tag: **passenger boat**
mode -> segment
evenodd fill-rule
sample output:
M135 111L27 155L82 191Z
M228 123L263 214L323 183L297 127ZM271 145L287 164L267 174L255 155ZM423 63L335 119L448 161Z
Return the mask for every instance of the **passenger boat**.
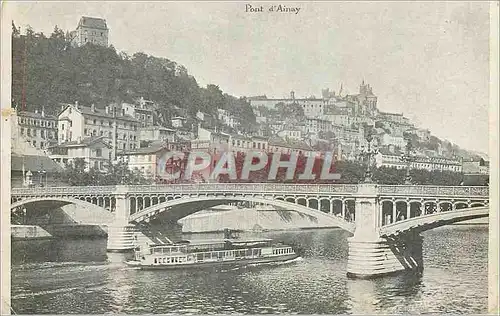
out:
M145 249L138 248L135 252L135 259L126 263L131 266L139 267L142 269L171 269L236 266L251 264L282 262L289 261L299 257L291 247L281 243L273 244L271 239L229 239L225 238L217 240L209 240L191 241L183 243L150 246Z

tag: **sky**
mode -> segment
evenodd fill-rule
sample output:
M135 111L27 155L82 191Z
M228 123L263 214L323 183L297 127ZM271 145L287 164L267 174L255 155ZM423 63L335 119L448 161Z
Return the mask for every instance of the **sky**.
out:
M321 90L327 88L338 92L342 83L344 93L356 94L362 80L370 84L378 98L378 107L381 111L402 113L419 127L431 129L432 134L468 149L488 153L489 63L489 2L380 2L83 2L6 2L4 7L10 19L23 29L29 24L35 31L50 34L56 25L65 30L74 30L81 16L105 17L110 30L109 41L117 50L131 54L139 52L167 58L185 66L202 87L209 83L217 84L224 92L237 96L265 95L278 98L287 97L293 89L297 97L321 96ZM288 8L300 8L299 13L269 12L269 8L280 4ZM256 8L262 6L264 12L246 12L247 3Z

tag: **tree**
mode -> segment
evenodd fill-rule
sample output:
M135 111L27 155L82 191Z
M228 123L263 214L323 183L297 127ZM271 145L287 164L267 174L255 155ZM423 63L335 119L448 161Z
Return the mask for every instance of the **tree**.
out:
M101 171L94 168L90 168L86 170L87 164L83 158L75 158L72 163L67 164L64 171L59 176L63 182L65 182L72 186L85 186L108 185L128 184L132 185L141 184L150 184L154 181L145 177L138 171L129 169L127 163L119 162L115 164L108 162L106 171Z
M284 104L286 103L281 102L276 104L276 111L277 109L279 115L282 119L286 118L290 118L294 119L299 120L303 119L305 116L303 107L296 103Z

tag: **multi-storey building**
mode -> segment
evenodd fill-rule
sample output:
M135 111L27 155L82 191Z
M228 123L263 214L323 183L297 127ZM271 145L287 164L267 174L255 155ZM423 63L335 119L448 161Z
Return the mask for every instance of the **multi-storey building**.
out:
M275 152L279 152L283 154L289 154L296 153L301 154L307 157L321 156L321 153L317 151L309 145L303 141L287 140L289 141L283 139L279 137L273 137L268 140L269 146L268 152L274 153Z
M174 142L175 140L176 130L160 126L148 126L139 128L140 136L140 141L156 141L158 140L170 142Z
M357 105L357 109L356 113L360 115L365 115L372 116L376 114L377 110L377 96L373 94L372 88L369 84L365 84L364 79L359 88L359 93L355 95L347 95L346 98L347 101L355 103Z
M410 163L410 169L424 169L430 171L443 171L462 172L462 163L461 159L452 159L441 157L429 157L415 156ZM375 163L377 167L390 167L399 169L403 169L407 167L407 163L400 158L404 155L404 151L399 150L393 146L385 146L380 148L378 153L375 156Z
M44 150L57 143L57 117L50 115L46 115L43 109L41 111L35 110L35 112L21 111L17 112L17 123L15 128L17 128L17 134L34 146L35 148Z
M487 161L482 158L480 159L476 159L464 160L463 163L463 173L466 174L476 174L489 175L489 161Z
M123 151L118 153L118 159L127 162L129 169L133 170L137 170L141 172L145 177L150 178L156 178L158 174L161 170L158 169L161 168L160 160L169 150L166 146L166 144L158 143L151 146L128 151Z
M101 171L107 170L107 164L112 160L112 146L106 141L104 136L96 136L81 138L79 135L76 140L62 143L50 148L49 149L51 159L64 167L68 164L72 164L76 158L83 159L85 162L85 170L87 171L92 168Z
M282 130L277 133L278 136L287 139L292 139L299 140L303 139L303 135L304 133L303 128L290 126L285 126Z
M382 120L395 122L400 124L409 125L409 119L405 117L404 116L402 113L395 113L383 112L379 111L377 117L377 119Z
M115 159L117 150L132 150L140 147L140 134L139 130L140 122L132 116L125 114L125 110L121 109L116 105L105 106L105 109L98 108L92 105L90 107L78 105L78 101L73 104L68 104L63 106L58 118L58 138L59 144L70 141L77 140L79 136L81 139L92 136L103 136L104 141L107 141L113 148L112 158Z
M235 128L238 124L238 122L236 118L230 113L226 110L222 109L217 109L218 113L218 119L224 124L233 128Z
M154 104L152 101L148 101L141 98L138 102L139 104L122 103L121 108L124 110L126 115L130 115L140 121L142 127L151 126L155 124L154 115Z
M81 46L87 43L91 43L97 45L108 46L108 40L109 30L107 26L106 20L101 18L89 17L82 16L75 31L71 32L72 40L73 45L77 46Z
M306 122L305 129L306 127L306 132L311 133L327 132L332 130L332 122L331 122L327 120L316 118L308 118L307 120L306 118Z
M176 116L171 119L171 123L174 128L182 128L186 122L188 120L185 118L180 116Z
M290 94L290 98L286 99L271 99L259 97L257 98L249 98L250 104L253 108L257 108L257 109L261 106L265 107L269 109L275 109L277 104L282 103L287 105L292 104L297 104L301 106L304 110L305 116L310 117L317 117L323 115L328 101L323 99L311 98L307 98L295 99L295 93L292 91Z

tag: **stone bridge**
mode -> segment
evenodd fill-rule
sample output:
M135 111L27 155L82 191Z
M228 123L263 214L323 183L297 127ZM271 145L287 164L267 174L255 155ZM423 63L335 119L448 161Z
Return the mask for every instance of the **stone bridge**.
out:
M417 270L422 268L422 240L420 232L440 226L470 219L488 216L489 192L488 187L388 185L364 184L353 185L343 184L310 184L210 183L204 184L109 186L25 188L12 188L10 209L15 210L49 202L65 204L71 203L88 207L92 205L115 213L115 222L108 231L108 250L129 249L133 247L133 233L135 225L161 220L174 221L204 209L222 204L237 203L266 204L282 210L292 210L309 216L326 220L330 223L353 234L349 239L348 275L361 277L379 275L407 269Z

